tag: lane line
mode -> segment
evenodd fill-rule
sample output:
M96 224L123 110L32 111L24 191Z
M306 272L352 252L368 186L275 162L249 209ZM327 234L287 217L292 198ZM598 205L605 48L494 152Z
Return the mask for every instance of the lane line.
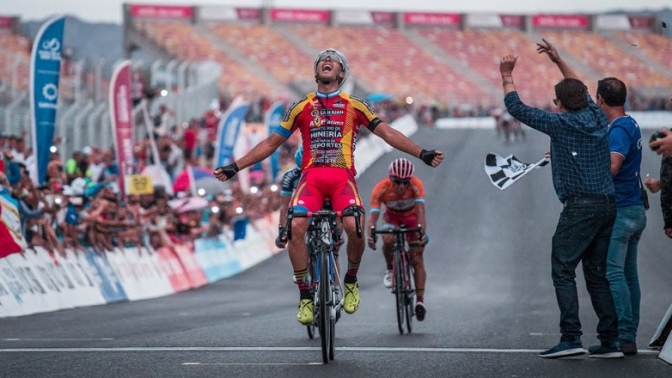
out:
M320 351L321 347L199 347L195 346L193 347L110 347L88 348L56 348L52 347L44 348L0 348L0 353L71 353L94 352L248 352L252 351L263 352L291 352ZM486 348L450 348L438 347L434 348L410 347L336 347L335 349L342 352L374 352L397 353L404 352L427 353L485 353L508 354L519 354L532 353L537 354L545 349L508 349ZM659 351L640 349L638 354L658 354Z
M114 338L6 338L1 341L110 341L114 340Z

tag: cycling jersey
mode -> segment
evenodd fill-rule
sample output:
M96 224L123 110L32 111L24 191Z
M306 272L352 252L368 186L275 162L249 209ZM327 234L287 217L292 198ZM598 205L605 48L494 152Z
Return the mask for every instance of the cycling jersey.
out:
M280 196L285 197L291 197L300 179L302 174L302 170L298 167L294 167L283 174Z
M304 151L302 165L304 171L313 167L327 167L348 169L352 175L356 175L354 160L354 156L359 128L363 125L373 131L381 121L373 111L366 101L341 91L337 90L330 93L312 92L289 108L279 126L274 131L287 139L297 128L301 132Z
M424 204L424 186L421 180L414 175L409 183L402 192L398 192L393 183L388 177L380 181L373 189L371 199L371 212L380 212L381 205L385 205L386 213L391 213L391 215L404 216L415 212L415 204L419 202Z

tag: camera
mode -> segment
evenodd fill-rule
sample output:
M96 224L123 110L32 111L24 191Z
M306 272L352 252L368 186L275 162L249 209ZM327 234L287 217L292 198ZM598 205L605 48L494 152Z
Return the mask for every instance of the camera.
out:
M658 130L652 135L649 141L649 143L650 143L658 139L666 138L665 137L666 135L664 134L662 130ZM658 147L651 147L652 152L653 151L657 151L658 149Z

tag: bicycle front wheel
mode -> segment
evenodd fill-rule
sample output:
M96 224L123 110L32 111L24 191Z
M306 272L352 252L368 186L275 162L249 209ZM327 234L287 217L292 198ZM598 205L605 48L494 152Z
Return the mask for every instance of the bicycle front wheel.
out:
M400 334L404 335L404 328L405 306L406 299L404 283L403 271L403 267L401 255L398 250L395 254L394 267L394 289L396 301L398 328Z
M406 255L407 258L404 265L405 279L405 305L406 325L409 335L412 331L412 319L414 315L414 305L413 307L415 293L414 282L413 270L408 259L408 255Z
M329 353L333 340L333 336L331 314L331 297L329 271L329 263L328 254L323 251L320 255L320 278L318 286L320 306L319 315L319 328L321 340L322 357L325 364L329 362Z

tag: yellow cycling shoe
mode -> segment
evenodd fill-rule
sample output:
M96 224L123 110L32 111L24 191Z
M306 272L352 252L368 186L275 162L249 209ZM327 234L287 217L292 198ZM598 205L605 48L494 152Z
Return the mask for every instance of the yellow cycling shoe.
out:
M313 307L314 308L313 300L309 299L301 299L299 306L299 311L297 317L298 322L304 325L308 325L313 323L314 317Z
M344 286L345 294L343 308L347 314L352 314L357 311L360 303L360 299L358 287L358 283L345 283Z

